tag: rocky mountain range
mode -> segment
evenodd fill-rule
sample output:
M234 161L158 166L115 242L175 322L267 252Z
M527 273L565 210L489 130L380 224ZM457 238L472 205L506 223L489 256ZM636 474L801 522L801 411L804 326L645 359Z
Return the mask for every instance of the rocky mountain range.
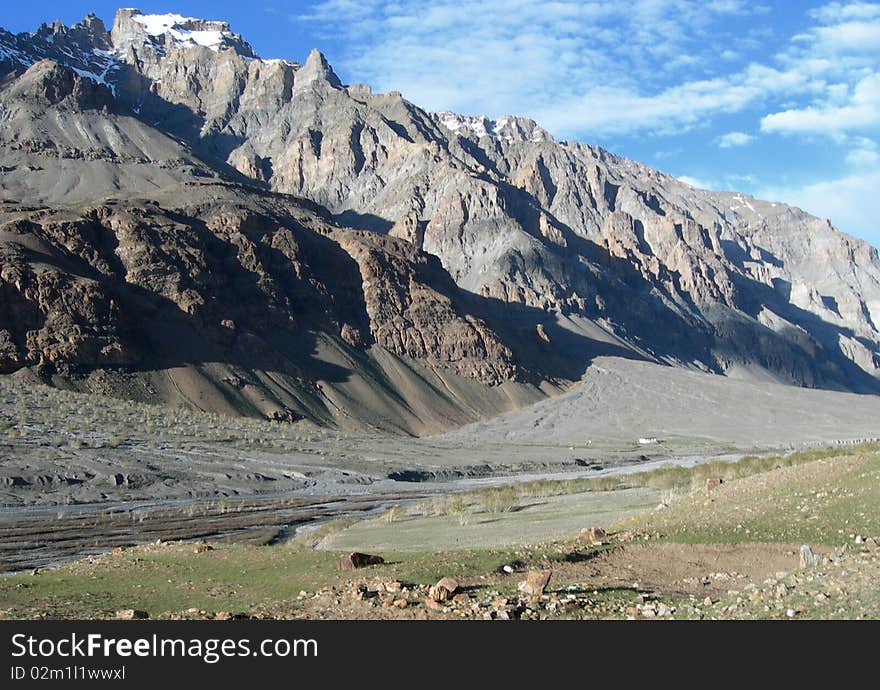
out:
M110 30L93 14L75 26L44 25L31 34L0 34L0 371L64 386L224 412L425 434L518 408L571 387L598 356L612 355L729 376L864 393L880 393L880 259L875 248L798 209L737 194L694 189L670 176L588 144L556 140L536 123L523 117L488 118L426 112L397 93L377 94L364 84L344 85L316 49L302 63L262 59L225 23L120 9Z

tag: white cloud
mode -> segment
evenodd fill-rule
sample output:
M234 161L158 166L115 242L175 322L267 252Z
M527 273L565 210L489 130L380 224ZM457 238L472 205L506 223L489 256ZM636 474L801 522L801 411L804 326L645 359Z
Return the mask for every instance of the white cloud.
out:
M679 175L676 179L685 184L695 188L710 190L715 188L714 184L710 182L686 175Z
M876 53L880 47L880 25L875 21L860 21L858 22L847 22L819 27L813 30L810 34L804 35L801 39L813 43L812 49L824 53L838 53L843 52L864 53Z
M333 64L344 75L372 84L378 91L395 89L425 108L497 117L506 114L530 115L559 137L595 140L600 137L678 134L703 127L720 147L743 146L755 139L743 115L753 116L761 131L803 136L807 146L816 146L817 136L828 135L847 147L839 157L837 171L828 173L828 156L823 156L823 173L831 179L797 187L769 186L765 169L746 176L730 170L713 170L710 161L693 166L702 177L680 176L680 180L698 187L716 189L745 187L754 194L796 203L809 211L830 217L842 229L878 240L873 210L880 179L876 133L880 118L880 2L831 2L810 11L784 7L785 14L801 11L808 24L798 36L784 37L778 10L744 28L740 17L769 10L746 0L632 0L624 4L597 0L433 0L320 0L291 21L305 22L348 46ZM711 130L716 117L740 114L739 131Z
M779 201L798 206L812 214L830 219L834 225L845 232L864 238L876 247L880 245L880 226L875 209L877 195L880 188L880 169L874 169L866 172L798 187L779 187L762 189L759 193L760 197Z
M702 124L713 115L739 112L767 97L769 93L811 92L818 87L798 71L785 72L754 64L744 70L729 77L685 82L668 88L653 95L645 96L630 88L598 87L581 94L572 94L567 97L559 97L547 106L532 113L535 118L551 131L566 133L625 134L645 130L660 134L678 133Z
M880 153L876 142L870 139L863 137L855 137L852 142L852 146L846 157L846 161L849 166L858 169L871 169L876 167L880 167Z
M717 76L713 37L724 31L721 19L757 11L755 4L738 0L636 0L626 3L611 3L600 0L558 0L541 4L525 0L440 0L427 4L413 0L381 1L326 0L293 20L316 22L330 32L349 32L348 43L357 47L336 66L381 90L396 89L426 108L496 116L510 113L533 116L559 136L624 133L640 130L674 131L693 126L706 116L719 112L735 112L777 86L771 81L762 86L758 82L783 73L761 65L728 78ZM804 79L791 73L798 84Z
M754 141L755 137L752 135L742 132L735 131L724 134L718 140L718 146L721 148L731 148L744 146Z
M831 24L856 19L867 19L880 18L880 4L869 2L833 2L811 11L810 15L821 22Z
M757 21L747 33L732 33L724 26L732 16L763 13L769 9L743 0L633 0L625 4L596 0L558 0L541 4L526 0L436 0L428 4L412 0L323 0L290 20L308 22L331 35L345 34L351 48L336 67L381 90L395 89L426 108L496 116L513 113L533 117L559 136L581 138L646 132L656 134L676 133L707 124L713 117L776 104L777 111L765 116L762 130L811 133L837 122L836 130L860 129L876 107L871 98L860 104L855 82L875 74L880 43L880 2L832 2L808 13L815 23L779 49L777 55L725 74L744 53L776 40L768 26ZM720 60L715 45L725 44ZM852 104L840 97L852 95Z
M761 121L761 130L767 132L823 134L836 135L855 130L862 130L880 127L880 71L866 77L858 82L848 103L841 106L834 106L829 104L811 105L805 108L787 110L765 116Z

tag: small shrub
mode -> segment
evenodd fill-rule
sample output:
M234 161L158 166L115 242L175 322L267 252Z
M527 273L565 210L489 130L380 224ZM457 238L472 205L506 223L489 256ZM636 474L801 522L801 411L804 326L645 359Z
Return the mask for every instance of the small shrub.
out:
M449 502L447 510L449 514L457 517L459 524L463 526L468 524L470 518L469 509L467 505L461 496L456 496Z
M516 489L511 486L506 486L489 489L483 492L480 497L484 510L489 513L499 513L512 511L518 505L518 497Z
M322 540L331 535L342 531L355 524L356 520L349 518L338 518L329 521L310 531L299 533L287 543L296 548L316 548Z

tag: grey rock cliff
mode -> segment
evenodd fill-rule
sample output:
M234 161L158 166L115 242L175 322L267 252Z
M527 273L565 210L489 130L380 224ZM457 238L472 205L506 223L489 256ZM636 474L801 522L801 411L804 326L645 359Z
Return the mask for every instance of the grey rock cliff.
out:
M426 112L396 93L378 94L365 85L343 85L322 54L313 50L304 63L261 59L227 24L174 16L152 17L121 9L110 32L93 16L73 27L41 27L35 34L0 34L0 77L5 73L2 109L4 144L4 166L78 171L79 185L49 184L49 173L34 170L2 184L3 197L24 204L49 204L105 200L126 191L148 197L194 180L223 179L250 189L249 196L277 192L317 204L334 230L323 231L357 266L364 309L358 318L324 330L355 350L378 346L410 361L425 361L485 385L525 379L563 382L579 379L597 354L622 354L717 373L864 392L880 392L880 262L875 248L796 208L739 195L694 189L663 173L586 144L556 140L532 120L516 117L488 118ZM101 88L83 101L55 103L48 87L35 89L52 102L35 105L25 87L48 67L26 69L46 57L75 72L74 86L90 79ZM76 111L92 137L74 141L64 113ZM37 107L48 108L48 135L33 124ZM108 121L122 133L111 141L101 139ZM70 156L47 152L52 141Z

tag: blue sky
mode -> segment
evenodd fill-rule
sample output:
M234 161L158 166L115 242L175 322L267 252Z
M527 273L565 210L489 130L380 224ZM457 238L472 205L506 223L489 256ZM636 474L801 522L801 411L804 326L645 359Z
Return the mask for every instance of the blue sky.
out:
M426 108L492 116L511 114L531 116L556 136L590 142L641 161L703 187L736 190L797 205L832 220L840 229L880 245L875 199L880 195L880 2L853 1L635 0L628 2L557 0L552 2L444 0L324 0L293 2L273 0L189 2L138 2L144 12L173 12L229 21L264 57L304 58L312 47L322 49L344 82L367 82L380 91L398 89L409 99ZM109 23L119 3L100 0L47 1L4 7L0 25L14 31L31 30L44 20L76 21L92 10Z

